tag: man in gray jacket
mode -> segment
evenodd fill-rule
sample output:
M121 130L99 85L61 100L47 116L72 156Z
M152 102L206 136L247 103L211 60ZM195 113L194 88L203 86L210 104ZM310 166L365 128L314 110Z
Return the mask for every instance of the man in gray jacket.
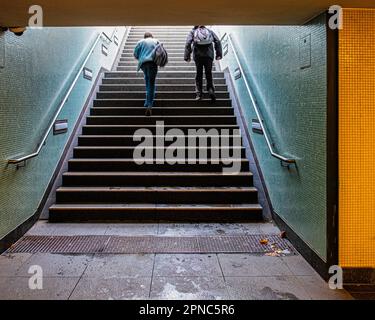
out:
M196 80L197 100L201 100L203 93L203 69L205 70L207 85L207 90L212 100L216 100L214 84L213 83L212 70L215 53L216 51L216 60L222 59L222 48L220 40L214 32L204 26L195 26L190 32L186 40L184 60L187 62L191 62L191 53L193 53L193 58L195 62L197 71Z

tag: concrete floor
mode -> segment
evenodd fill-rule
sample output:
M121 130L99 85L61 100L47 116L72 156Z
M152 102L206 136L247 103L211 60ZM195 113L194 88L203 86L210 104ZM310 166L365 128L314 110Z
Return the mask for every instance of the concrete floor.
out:
M42 253L30 254L19 253L0 255L0 299L71 299L75 300L86 299L193 299L238 299L251 300L266 299L270 300L281 299L352 299L351 295L344 290L330 290L327 285L300 255L270 256L255 254L122 254L69 255ZM273 234L281 232L271 223L243 224L172 224L165 223L145 224L51 224L41 220L29 231L28 235L117 235L126 236L155 235L174 236L262 234ZM29 267L37 264L43 268L43 290L29 290Z

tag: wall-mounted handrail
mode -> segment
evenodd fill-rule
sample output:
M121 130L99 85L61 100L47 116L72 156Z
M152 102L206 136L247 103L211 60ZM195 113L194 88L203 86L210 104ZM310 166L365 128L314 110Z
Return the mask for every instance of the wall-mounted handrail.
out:
M38 156L40 154L41 150L45 144L50 132L53 128L56 121L65 104L74 88L77 82L91 55L95 49L99 41L103 36L108 39L112 42L112 39L107 36L103 31L97 37L95 41L91 47L87 55L75 77L59 106L48 128L42 138L35 151L22 157L14 158L8 160L8 164L17 164L21 163ZM112 38L113 38L115 34L116 29L113 33Z
M296 160L295 159L283 156L274 151L272 144L265 127L264 122L262 118L255 98L251 88L246 78L245 74L234 45L230 34L225 33L220 40L223 40L226 36L228 39L228 41L231 46L233 50L234 56L237 63L240 71L243 76L244 82L252 103L257 117L263 133L269 150L271 155L279 160L288 164L295 164Z

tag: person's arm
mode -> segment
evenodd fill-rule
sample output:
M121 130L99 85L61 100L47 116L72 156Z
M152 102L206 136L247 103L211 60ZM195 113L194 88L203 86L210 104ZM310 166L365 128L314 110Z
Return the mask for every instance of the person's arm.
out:
M194 31L192 30L189 34L186 41L185 47L184 60L188 62L191 61L192 46L194 35Z
M139 41L136 46L134 50L134 54L133 52L135 58L138 60L139 59L139 55L141 46L141 41Z
M217 35L212 31L211 30L214 39L214 43L216 54L216 60L221 60L223 55L221 42Z

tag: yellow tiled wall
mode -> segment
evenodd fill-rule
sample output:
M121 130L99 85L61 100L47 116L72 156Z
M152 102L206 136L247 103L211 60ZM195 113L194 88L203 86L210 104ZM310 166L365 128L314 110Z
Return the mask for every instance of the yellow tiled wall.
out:
M339 257L340 265L344 267L375 267L375 10L363 9L344 9L344 23L343 28L339 33L339 177L340 181L339 198Z

